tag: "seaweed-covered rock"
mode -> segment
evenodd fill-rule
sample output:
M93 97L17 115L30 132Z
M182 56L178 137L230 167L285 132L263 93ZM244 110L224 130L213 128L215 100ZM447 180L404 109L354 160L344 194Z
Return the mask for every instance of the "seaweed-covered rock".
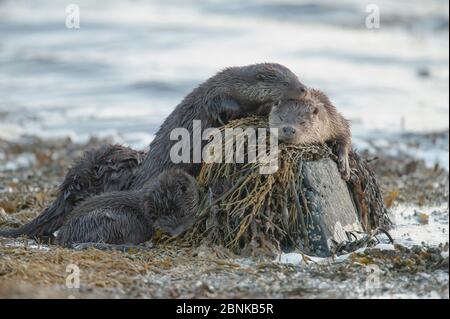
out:
M354 152L350 154L352 173L351 180L346 184L342 179L333 160L334 156L327 145L298 146L285 144L280 144L278 150L278 170L272 174L260 174L259 163L204 163L197 179L203 191L203 200L192 229L184 238L195 243L215 244L222 245L240 254L299 250L305 253L328 257L333 251L332 246L349 240L349 233L369 232L373 229L383 225L389 226L389 220L382 196L374 175L367 163ZM267 121L261 118L248 118L234 121L221 128L222 132L227 128L241 128L244 133L248 127L258 128L266 127Z

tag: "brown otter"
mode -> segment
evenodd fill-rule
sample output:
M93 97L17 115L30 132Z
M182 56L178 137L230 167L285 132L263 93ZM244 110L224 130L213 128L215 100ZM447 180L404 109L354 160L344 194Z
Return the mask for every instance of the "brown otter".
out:
M98 178L97 174L102 171L113 172L123 176L117 182L124 187L119 190L130 189L138 190L149 180L165 170L173 167L177 167L186 171L195 176L200 168L198 163L186 163L174 164L170 158L170 149L176 141L170 141L170 132L175 128L186 128L192 135L193 127L193 120L201 120L202 128L217 127L232 119L253 115L267 115L270 111L270 104L281 99L293 99L305 93L305 87L289 69L279 64L273 63L262 63L239 67L230 67L218 73L200 85L184 98L171 114L167 117L150 145L150 151L136 173L131 176L130 172L134 172L137 162L125 160L127 164L121 167L122 160L114 161L114 154L98 159L94 150L94 161L81 161L70 171L61 187L56 201L38 217L29 223L17 229L11 230L0 230L0 236L17 237L21 235L26 235L34 237L50 236L61 226L65 216L69 215L73 208L79 201L112 189L109 178ZM132 157L137 158L135 153Z
M167 118L164 122L150 145L150 151L136 175L131 187L133 189L139 189L144 183L164 170L175 166L187 171L193 176L197 175L200 167L200 163L183 163L177 164L173 163L170 157L170 150L177 141L170 141L170 132L176 128L186 128L192 135L193 129L193 120L201 120L201 130L208 128L220 126L232 119L244 117L251 115L268 115L271 109L271 103L284 99L295 99L304 94L306 90L305 86L299 82L297 76L284 66L274 63L262 63L240 67L230 67L218 73L203 83L186 96L183 100Z
M344 180L349 180L350 176L350 170L348 156L351 146L351 135L349 122L342 116L324 93L318 90L310 89L301 99L282 101L274 105L269 116L269 127L278 128L279 141L295 144L310 144L332 142L338 157L338 167Z
M171 236L178 235L192 223L194 214L198 207L198 189L195 179L184 171L174 169L165 171L144 185L141 190L105 193L88 199L75 208L70 216L64 223L57 233L56 242L65 247L71 247L76 244L83 243L100 243L120 245L125 244L139 244L151 239L155 229L159 229Z
M47 237L51 237L55 231L59 228L67 215L80 203L89 197L108 192L125 190L129 188L129 182L137 169L145 157L145 153L134 150L130 148L119 145L104 145L99 148L87 151L73 166L68 172L63 182L59 187L56 200L37 217L30 222L16 229L0 229L0 236L11 237L17 237L23 235L42 238Z

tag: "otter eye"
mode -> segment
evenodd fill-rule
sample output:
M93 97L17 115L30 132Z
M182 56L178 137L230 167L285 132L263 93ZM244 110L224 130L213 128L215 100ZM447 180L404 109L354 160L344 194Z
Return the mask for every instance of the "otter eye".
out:
M187 190L187 187L183 185L181 186L181 190L184 194Z
M288 87L289 85L289 83L287 82L282 82L282 84L284 87Z
M319 108L315 107L313 110L313 114L316 115L319 113Z

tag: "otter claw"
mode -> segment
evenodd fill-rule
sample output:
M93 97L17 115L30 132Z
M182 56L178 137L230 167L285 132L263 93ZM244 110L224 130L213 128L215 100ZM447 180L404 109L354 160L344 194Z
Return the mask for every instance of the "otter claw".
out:
M344 170L340 171L342 179L346 181L349 181L350 179L350 172L347 170Z
M348 162L348 160L344 157L339 157L338 160L338 169L341 174L342 179L346 181L349 181L350 179L350 168Z

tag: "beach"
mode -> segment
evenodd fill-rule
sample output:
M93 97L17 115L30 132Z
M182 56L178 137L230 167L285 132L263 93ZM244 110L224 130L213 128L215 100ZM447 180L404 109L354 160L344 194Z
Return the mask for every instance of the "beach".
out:
M381 28L371 29L365 25L368 1L227 1L108 1L107 5L92 1L77 1L81 14L80 29L69 29L65 24L65 2L44 0L30 1L4 1L0 2L0 226L15 227L35 217L50 204L69 167L87 150L105 143L119 143L145 151L164 119L192 89L225 67L263 62L277 62L287 66L309 87L323 90L342 114L350 120L354 148L371 161L392 219L394 244L383 241L377 246L335 258L322 259L308 258L297 252L275 256L237 256L222 247L187 247L176 243L137 253L86 251L73 251L26 240L0 239L0 297L104 298L449 298L448 256L449 214L449 52L447 1L377 1L381 11ZM81 268L81 289L69 289L66 285L66 266L74 262Z

